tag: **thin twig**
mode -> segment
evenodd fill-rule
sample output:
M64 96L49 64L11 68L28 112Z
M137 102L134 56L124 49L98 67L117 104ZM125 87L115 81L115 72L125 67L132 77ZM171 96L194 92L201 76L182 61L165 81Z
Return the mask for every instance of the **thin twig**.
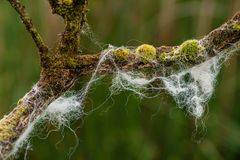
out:
M8 0L8 1L15 10L16 10L20 17L27 30L31 35L35 43L38 48L40 53L40 57L42 57L42 54L44 54L48 52L48 48L44 43L42 39L40 34L38 32L34 25L33 26L32 20L26 10L24 5L19 2L21 1L17 0Z

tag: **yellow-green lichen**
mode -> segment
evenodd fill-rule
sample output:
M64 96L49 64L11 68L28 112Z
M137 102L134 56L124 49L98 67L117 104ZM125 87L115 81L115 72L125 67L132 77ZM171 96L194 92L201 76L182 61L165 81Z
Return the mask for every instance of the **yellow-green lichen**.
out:
M113 53L114 57L118 60L125 60L129 57L130 53L130 50L126 48L120 48L113 51Z
M7 116L3 118L0 122L0 142L5 142L15 138L17 135L17 131L16 133L15 129L20 121L21 117L27 112L27 107L24 105L23 100L19 100L18 105L17 103L17 108L16 108Z
M73 0L62 0L63 4L67 5L71 5L73 2Z
M238 31L240 31L240 24L238 23L236 23L232 25L232 29Z
M58 6L55 8L54 9L54 13L55 13L63 17L65 21L72 21L77 20L79 13L76 12L72 7L73 6L67 5L61 5L63 6Z
M77 60L73 58L69 58L67 64L68 62L69 67L74 68L75 68L79 65L78 64Z
M147 44L142 44L144 45L139 45L141 46L137 47L136 52L137 56L139 56L141 62L145 63L145 64L152 61L156 58L156 52L157 52L155 47L151 45Z
M197 59L195 58L197 58L200 51L203 50L203 47L200 45L198 40L188 40L184 42L180 45L180 46L178 50L178 54L182 57L180 58L187 61L193 61Z

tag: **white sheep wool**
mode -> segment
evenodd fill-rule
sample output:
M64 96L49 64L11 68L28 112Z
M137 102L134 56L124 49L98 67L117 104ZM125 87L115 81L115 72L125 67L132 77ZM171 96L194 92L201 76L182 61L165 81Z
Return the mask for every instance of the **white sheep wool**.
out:
M111 45L101 53L101 57L90 79L80 91L76 92L70 92L70 91L50 104L44 112L36 119L28 125L28 127L15 143L14 148L8 158L14 156L20 148L27 146L27 150L30 146L29 137L34 135L34 126L40 122L45 121L49 121L59 129L62 127L66 127L72 131L76 137L77 140L76 145L79 143L76 135L70 127L70 121L80 119L84 113L84 108L83 103L91 86L97 81L101 79L98 75L98 71L103 63L107 60L111 62L114 67L113 69L114 73L112 76L112 84L109 89L111 94L117 94L124 90L128 90L144 98L150 98L159 95L161 92L166 91L172 96L179 108L184 108L193 116L197 119L201 119L204 113L206 106L214 91L214 87L216 83L216 78L223 64L236 50L240 46L237 42L238 47L234 46L231 48L216 54L217 56L210 58L206 61L190 68L183 67L183 68L167 76L161 76L156 72L149 76L140 71L123 71L118 66L113 55L113 52L119 49L131 49L134 47L115 47ZM149 96L148 91L154 91L156 95ZM155 85L159 83L160 85Z

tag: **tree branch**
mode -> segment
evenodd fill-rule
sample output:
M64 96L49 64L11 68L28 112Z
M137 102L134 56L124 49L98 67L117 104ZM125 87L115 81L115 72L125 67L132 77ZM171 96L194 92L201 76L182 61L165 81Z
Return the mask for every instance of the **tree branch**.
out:
M65 26L65 31L62 33L60 42L58 50L60 54L77 54L78 52L79 47L80 43L80 35L81 27L85 24L86 20L87 8L88 1L86 0L49 0L49 2L52 8L52 12L60 16L64 19L66 25Z
M46 108L50 103L59 97L74 84L77 76L72 70L68 69L64 69L42 68L40 79L32 89L21 99L19 101L13 111L11 112L0 120L0 159L5 159L12 155L12 151L17 140L22 134L26 129L30 123L34 121ZM79 46L79 38L81 27L86 20L86 16L87 10L87 0L73 0L68 1L62 0L49 0L50 4L52 7L53 13L57 13L65 19L66 26L57 49L51 50L48 55L42 55L41 64L43 66L54 62L50 62L49 56L64 55L71 54L71 52L77 53L77 49ZM31 33L34 40L42 53L47 52L46 48L31 21L23 6L18 0L9 0L10 4L16 9L19 14L25 25L27 30ZM73 43L69 45L68 40ZM67 2L73 2L71 3L65 3Z
M97 64L102 54L86 55L79 55L78 52L81 27L86 22L87 4L87 0L49 0L53 13L60 15L64 19L66 26L59 43L57 49L51 51L52 54L42 62L42 69L40 79L36 84L17 104L14 110L0 120L0 151L2 159L8 157L12 150L16 141L24 132L27 128L29 124L39 117L49 104L67 91L75 82L78 77L90 74L94 71ZM240 47L240 11L233 18L200 40L189 40L184 42L178 46L163 46L156 48L150 45L142 45L132 49L126 48L110 49L110 55L117 64L119 68L127 71L138 70L147 68L156 69L161 72L167 68L175 68L180 63L186 67L190 67L203 62L221 52L226 50L230 52L239 51ZM9 1L12 5L19 13L22 18L27 29L32 35L34 40L41 51L45 51L45 47L39 35L34 28L28 15L18 0ZM108 60L103 63L99 69L99 73L111 73L113 68L112 62Z
M176 67L176 64L180 64L181 66L190 67L203 62L220 53L225 50L234 51L236 52L240 50L239 44L240 38L240 11L234 17L224 24L218 28L214 30L200 40L190 40L184 42L178 46L161 46L156 48L156 56L152 59L146 62L142 60L144 55L139 55L137 50L143 46L144 48L144 45L134 48L128 50L127 48L121 48L113 49L110 54L112 55L116 63L120 69L126 70L137 70L145 68L158 69L161 65L166 71L166 68ZM81 75L86 75L91 74L94 70L98 62L101 57L100 53L96 54L88 55L80 55L76 54L69 56L70 55L65 56L59 55L53 56L51 62L55 63L46 63L44 68L71 69L75 70ZM114 67L110 61L106 61L99 69L99 73L105 73L112 72ZM195 46L191 46L191 44L196 42L198 46L195 47L194 53L191 53L191 49ZM123 57L119 57L125 52L129 52ZM183 47L187 51L183 52ZM190 56L189 54L194 54Z
M8 1L15 10L16 10L20 17L22 21L25 26L26 30L30 33L35 43L38 48L40 53L40 57L44 57L44 54L48 53L48 48L44 43L42 39L40 34L39 34L37 30L33 24L31 19L25 8L25 6L21 4L19 0L8 0Z

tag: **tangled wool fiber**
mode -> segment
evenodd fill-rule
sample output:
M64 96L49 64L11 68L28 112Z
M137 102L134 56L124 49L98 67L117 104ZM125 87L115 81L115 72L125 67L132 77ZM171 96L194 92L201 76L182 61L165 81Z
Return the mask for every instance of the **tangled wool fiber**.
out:
M180 108L184 108L185 107L190 114L197 118L201 118L204 112L204 108L212 95L214 91L214 87L216 83L216 78L224 61L228 58L223 53L222 55L214 57L207 61L203 63L188 69L184 69L165 77L163 76L158 76L156 72L152 77L148 78L141 72L133 73L135 72L124 72L118 69L112 82L111 91L115 93L124 90L128 90L132 91L142 97L149 97L145 93L149 90L153 90L158 91L157 94L163 90L168 91L170 95L172 95L174 99ZM152 85L154 81L158 81L163 82L163 86L159 87Z
M157 71L150 75L151 76L147 75L143 72L139 71L124 71L120 69L117 64L114 52L120 49L125 49L132 50L132 47L119 47L119 48L109 45L109 47L102 52L101 57L89 81L81 91L69 97L61 97L51 104L46 111L47 115L51 115L53 121L55 120L61 124L70 120L68 119L76 119L83 114L83 102L90 88L96 81L100 79L98 75L97 76L98 71L101 67L101 65L107 61L111 61L114 67L113 72L114 72L112 82L110 89L111 94L117 94L124 90L128 90L133 92L141 97L150 98L148 91L154 91L156 94L152 96L157 96L161 91L165 90L171 95L172 95L177 104L179 108L186 108L188 112L196 118L201 118L204 112L204 109L212 95L213 94L217 76L224 62L234 53L234 49L231 53L225 53L229 51L228 50L217 54L217 55L202 63L193 67L176 71L167 76L158 75ZM71 117L65 116L70 112L76 112L76 114L71 113Z
M185 67L166 76L159 74L157 70L150 74L146 74L145 72L137 71L125 71L120 68L116 62L116 51L122 50L124 54L123 57L129 54L135 54L132 47L119 47L119 48L109 45L109 47L102 52L101 57L90 79L82 89L78 92L67 94L59 98L50 104L47 108L41 115L28 125L28 127L15 144L11 155L13 155L24 145L28 144L28 140L33 129L34 129L34 125L40 121L49 121L59 129L63 126L69 128L71 131L70 125L70 121L80 119L84 113L84 108L83 103L87 95L90 88L95 82L101 78L98 74L98 72L101 67L106 61L110 61L114 65L112 84L110 88L109 87L111 94L117 94L124 90L128 90L142 97L148 98L159 95L163 91L167 91L173 98L176 102L179 108L184 108L193 116L197 119L201 118L204 113L205 108L214 91L214 87L216 83L216 78L224 62L235 52L234 47L216 54L218 56L213 57L201 64L188 68ZM154 92L154 95L149 95L149 91ZM151 63L156 63L151 57ZM142 57L146 61L146 57Z

